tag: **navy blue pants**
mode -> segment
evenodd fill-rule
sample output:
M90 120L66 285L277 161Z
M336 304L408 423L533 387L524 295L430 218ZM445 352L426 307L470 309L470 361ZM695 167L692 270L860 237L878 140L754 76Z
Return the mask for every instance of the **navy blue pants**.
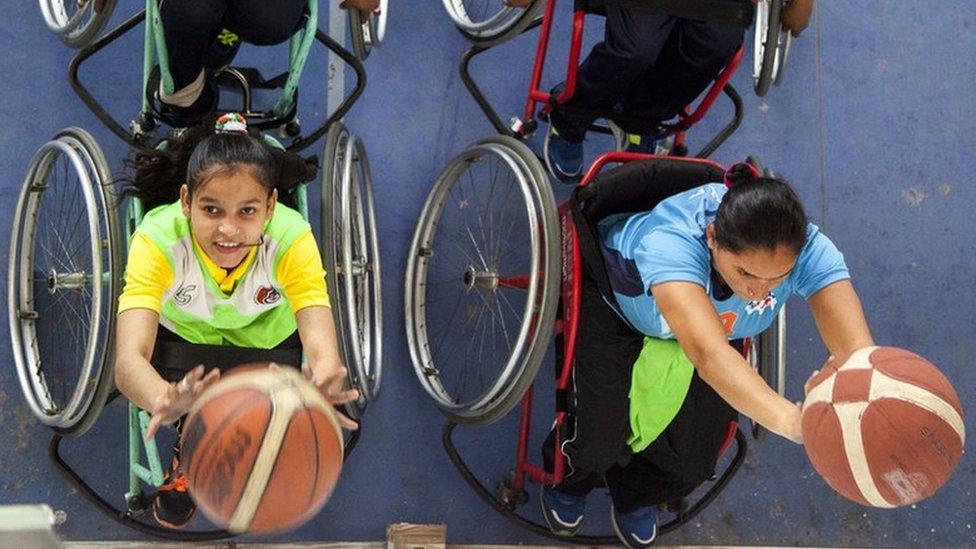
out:
M160 0L160 11L170 62L170 70L178 90L193 82L213 56L229 62L241 40L256 45L274 45L288 40L299 27L309 0ZM240 38L232 41L232 37L217 38L221 30L227 28Z
M606 8L605 39L595 46L579 68L576 92L571 100L553 111L552 121L560 135L569 141L581 141L588 126L598 117L612 118L614 112L638 116L647 122L639 123L621 118L616 122L628 133L649 134L659 122L671 119L706 89L742 44L744 29L739 25L696 21L648 13L609 4Z

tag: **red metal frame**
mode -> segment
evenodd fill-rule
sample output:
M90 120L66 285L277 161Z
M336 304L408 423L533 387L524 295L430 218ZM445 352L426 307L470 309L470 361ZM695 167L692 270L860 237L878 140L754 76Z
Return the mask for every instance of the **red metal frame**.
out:
M581 271L582 267L581 252L577 239L577 229L569 209L569 202L559 205L562 238L561 287L563 318L557 322L557 331L563 335L563 358L556 384L557 391L567 391L571 379L581 300ZM560 428L567 419L566 411L557 411L555 421L555 447L553 469L551 474L541 466L530 462L528 456L533 396L533 386L529 387L522 399L520 414L518 441L512 487L517 493L524 490L527 478L534 482L542 484L559 484L565 476L565 457L559 449L561 445ZM619 163L656 158L671 158L638 153L608 152L597 157L585 173L579 186L585 186L592 182L607 164ZM726 437L721 446L719 458L727 451L738 429L738 421L732 421L729 426ZM695 158L681 158L680 161L709 165L725 171L723 166L712 160ZM751 340L747 337L743 342L743 356L748 357ZM507 280L520 280L525 277L512 277ZM520 287L511 283L509 287Z
M523 121L527 122L534 119L538 103L543 103L542 112L548 112L551 108L551 94L540 87L545 64L555 8L557 0L547 0L542 19L528 95L523 112ZM683 144L685 131L702 119L712 106L739 66L744 56L744 43L733 56L720 73L696 108L688 115L691 104L679 114L678 122L672 126L676 130L675 145ZM569 54L564 88L556 98L555 103L564 103L572 98L575 93L579 67L579 60L582 48L585 14L582 10L574 11Z

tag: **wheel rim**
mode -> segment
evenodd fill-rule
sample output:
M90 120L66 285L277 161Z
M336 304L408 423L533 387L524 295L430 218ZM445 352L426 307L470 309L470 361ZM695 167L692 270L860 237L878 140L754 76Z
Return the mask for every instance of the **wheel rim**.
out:
M68 36L81 33L91 23L95 16L94 7L94 0L39 0L40 7L46 24L56 34Z
M30 409L39 420L52 427L70 429L82 420L95 396L108 350L97 348L110 328L111 298L105 295L106 284L111 294L111 246L105 197L96 181L100 179L94 159L83 143L68 134L42 146L35 156L17 205L11 249L10 279L8 291L11 333L19 379ZM38 329L39 325L49 317L58 329Z
M463 30L471 34L481 36L488 36L501 32L520 16L523 10L519 8L508 7L496 0L443 0L444 6L454 24Z
M770 29L770 13L774 9L771 2L780 0L759 0L756 4L756 18L754 27L754 44L753 75L754 81L758 83L763 76L764 58L767 50L773 54L768 77L771 83L777 81L789 51L791 41L789 32L782 32L782 28Z
M540 293L542 261L539 228L539 210L526 173L508 150L495 144L486 143L464 152L449 165L432 191L424 208L411 249L406 283L408 336L415 369L425 388L443 409L457 414L474 416L486 413L492 402L502 397L524 365L533 330L532 315ZM528 235L528 257L505 256L517 235ZM492 200L497 196L505 198L522 197L522 208L509 208ZM513 276L522 276L526 286L525 291L509 289ZM473 337L466 341L451 334L472 327ZM501 367L484 367L488 358L497 365L500 353L508 356ZM453 262L446 260L452 247L464 257ZM488 176L488 183L476 184L475 169ZM499 219L501 227L497 232L485 224ZM456 224L460 239L446 240ZM466 362L460 371L451 365L462 360ZM440 261L437 252L444 246L445 261ZM487 198L484 204L474 203L483 196Z
M375 222L368 170L368 163L361 142L357 137L347 135L344 146L340 143L342 151L342 174L340 198L339 232L342 245L338 255L341 259L341 284L340 305L343 309L349 342L348 348L355 370L356 383L367 401L373 400L378 394L381 371L381 341L380 337L381 311L379 288L379 268Z

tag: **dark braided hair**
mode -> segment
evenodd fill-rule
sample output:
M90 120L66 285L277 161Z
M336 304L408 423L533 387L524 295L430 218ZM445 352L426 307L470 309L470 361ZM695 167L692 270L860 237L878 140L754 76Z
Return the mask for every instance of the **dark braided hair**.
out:
M294 153L283 151L266 143L258 136L241 133L215 133L214 126L215 117L210 117L197 126L190 127L168 140L164 148L136 150L124 163L132 177L126 181L125 194L140 198L146 211L161 205L178 201L180 185L187 183L191 194L216 175L246 170L267 188L268 195L276 187L279 192L279 200L289 206L295 207L294 189L299 183L308 182L315 178L317 170L316 159L305 159Z
M715 240L719 247L734 253L755 249L774 251L782 244L798 255L806 241L807 218L800 200L792 188L782 180L764 177L745 177L736 179L720 203L715 220Z

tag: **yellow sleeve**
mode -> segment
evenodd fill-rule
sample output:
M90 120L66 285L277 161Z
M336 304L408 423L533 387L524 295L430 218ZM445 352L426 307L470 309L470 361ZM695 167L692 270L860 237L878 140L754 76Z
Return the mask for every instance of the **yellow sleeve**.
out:
M132 239L129 250L125 275L125 282L123 291L119 299L119 313L126 310L139 308L148 309L160 313L164 294L173 282L174 278L173 270L162 251L144 234L137 232Z
M307 229L302 235L297 238L285 252L278 263L277 272L277 277L293 312L312 306L331 306L326 286L325 275L320 254L311 230Z

